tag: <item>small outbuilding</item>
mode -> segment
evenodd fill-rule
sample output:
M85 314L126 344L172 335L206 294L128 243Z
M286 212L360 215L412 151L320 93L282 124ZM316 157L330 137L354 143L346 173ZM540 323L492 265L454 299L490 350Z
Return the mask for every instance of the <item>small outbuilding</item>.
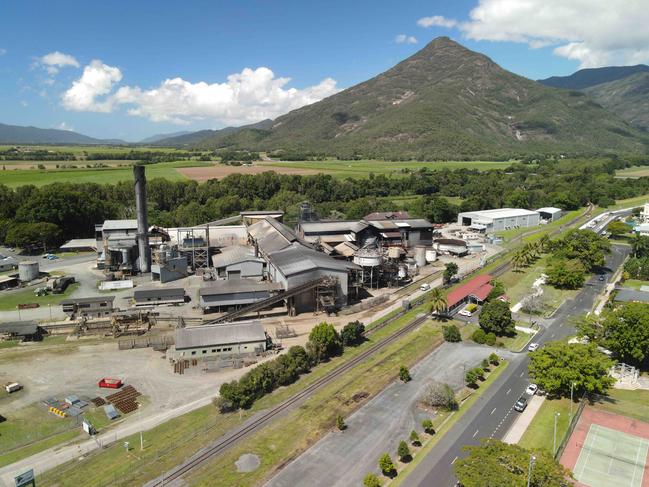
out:
M477 276L465 284L448 293L447 298L447 308L449 312L452 312L461 306L462 304L471 302L472 303L482 305L493 288L491 283L493 276L486 274Z
M552 207L544 207L536 210L540 215L541 219L550 222L555 221L561 218L562 214L562 210L560 208Z
M433 245L434 249L441 254L449 254L459 256L464 256L469 252L467 244L464 240L458 239L442 238L435 240Z
M137 307L144 306L167 305L173 305L185 303L185 292L184 288L158 288L156 289L135 290L133 297L135 306Z
M258 302L268 298L273 294L285 289L280 283L247 279L233 279L231 280L222 280L216 281L207 286L203 287L199 290L199 299L200 305L204 312L209 311L225 311L229 309L236 308Z
M220 253L212 256L212 264L219 277L230 279L247 278L261 280L264 275L265 261L257 255L254 247L240 245L236 245L222 249Z
M176 329L175 346L168 351L170 358L177 360L197 358L243 356L262 353L266 350L270 340L259 321L230 324L204 325Z
M112 313L115 296L93 296L95 297L75 298L66 299L60 302L63 310L66 314L72 318L79 316L84 317L98 317L107 316Z
M7 341L11 340L22 341L38 341L42 340L43 330L35 321L19 321L17 322L10 322L0 323L0 341Z

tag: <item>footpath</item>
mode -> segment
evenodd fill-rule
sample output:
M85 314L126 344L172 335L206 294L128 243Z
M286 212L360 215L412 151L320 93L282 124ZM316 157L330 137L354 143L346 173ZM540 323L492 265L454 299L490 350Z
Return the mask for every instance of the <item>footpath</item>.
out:
M502 441L510 444L514 444L518 443L529 426L543 403L545 400L545 396L541 396L535 395L529 400L527 408L520 414L510 428L506 435L504 436Z

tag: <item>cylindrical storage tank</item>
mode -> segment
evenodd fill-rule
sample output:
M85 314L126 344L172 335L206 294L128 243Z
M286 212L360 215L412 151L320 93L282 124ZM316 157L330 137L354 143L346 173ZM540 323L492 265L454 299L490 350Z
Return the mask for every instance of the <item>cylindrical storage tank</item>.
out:
M416 264L420 267L421 267L425 266L427 262L426 259L426 247L417 245L415 248L415 251L414 256Z
M23 261L19 263L18 267L19 271L19 280L24 282L28 282L38 278L39 274L39 263L35 261Z
M130 262L130 254L128 249L123 249L121 250L122 256L122 263L125 264L129 264Z
M358 265L365 267L375 267L381 265L381 255L377 253L361 252L357 252L354 256L353 261Z
M388 250L388 257L392 259L399 259L401 255L401 249L398 247L389 247Z
M427 262L430 263L435 262L437 259L437 253L435 250L431 249L427 249L425 253L425 257Z
M399 266L398 274L398 278L401 279L405 279L407 276L407 267L405 266Z

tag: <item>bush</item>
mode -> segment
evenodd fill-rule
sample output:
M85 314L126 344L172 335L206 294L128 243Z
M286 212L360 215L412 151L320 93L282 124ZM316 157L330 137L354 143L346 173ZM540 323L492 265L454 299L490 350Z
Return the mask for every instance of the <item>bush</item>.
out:
M379 467L382 473L388 477L392 477L396 476L397 472L393 462L389 454L385 452L379 459Z
M490 332L485 335L485 344L490 346L494 346L496 343L496 336L494 333Z
M480 344L485 344L486 340L486 333L481 329L477 329L472 335L472 340L477 343Z
M413 446L421 446L421 442L418 433L414 430L412 430L410 434L410 441Z
M399 457L400 460L405 463L406 462L410 461L412 459L410 451L406 441L401 440L398 446L397 453Z
M472 313L477 310L478 306L474 303L470 303L464 308L468 311Z
M515 326L508 303L498 300L486 302L479 317L479 323L482 329L487 333L491 332L500 336L513 334L515 330L514 326Z
M450 411L458 409L458 404L453 389L447 384L435 381L432 381L427 388L422 399L424 403L430 407L443 409Z
M495 353L491 353L488 358L490 363L495 366L497 366L500 364L500 360L498 355Z
M336 427L341 431L345 430L347 427L342 416L343 415L338 414L336 418Z
M477 386L477 382L479 377L475 369L471 369L467 371L466 372L465 377L465 381L469 387L475 387Z
M399 375L400 380L404 382L405 383L409 382L411 380L411 376L409 372L409 370L406 366L402 365L400 368Z
M482 369L485 371L489 371L490 369L489 364L490 366L490 363L488 359L486 358L482 360L481 365Z
M443 337L446 342L461 342L461 336L459 328L453 324L449 325L443 325L442 330L443 328Z
M326 360L333 356L340 354L342 351L342 341L340 336L331 323L322 322L314 327L311 331L307 345L307 349L313 357L315 362L318 363Z
M422 426L424 430L424 432L430 435L434 435L435 433L432 420L428 419L422 421Z
M368 473L364 478L363 482L363 486L366 487L381 487L381 483L377 475L373 473Z
M344 326L341 332L341 336L342 342L344 346L354 346L362 343L364 338L363 334L365 330L364 324L357 320L357 321L350 322Z

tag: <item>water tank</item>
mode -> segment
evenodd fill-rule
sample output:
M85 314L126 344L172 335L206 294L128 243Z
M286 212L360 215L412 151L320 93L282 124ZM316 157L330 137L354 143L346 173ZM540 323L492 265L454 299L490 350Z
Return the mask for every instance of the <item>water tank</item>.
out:
M427 249L425 253L425 258L428 263L436 262L437 258L437 253L435 250L431 249Z
M19 280L24 282L28 282L38 278L39 274L39 263L34 261L23 261L18 264L19 274Z
M353 259L354 263L363 267L375 267L381 265L381 255L376 251L371 251L361 250L356 252Z
M415 248L414 258L416 263L419 267L421 267L425 266L427 262L426 257L426 247L424 246L417 245Z

